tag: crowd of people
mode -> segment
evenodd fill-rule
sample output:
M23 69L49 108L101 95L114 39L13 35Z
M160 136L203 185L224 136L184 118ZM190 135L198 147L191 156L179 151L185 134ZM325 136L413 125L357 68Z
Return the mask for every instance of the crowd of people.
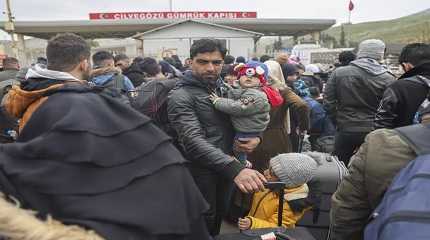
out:
M220 234L221 226L235 192L254 193L248 216L237 219L238 230L277 227L279 195L265 188L267 182L284 182L286 191L282 220L283 227L293 228L307 211L319 203L310 197L312 190L308 185L321 163L315 151L333 154L349 167L350 174L343 179L332 200L331 221L331 239L362 239L367 220L379 203L397 172L418 155L412 146L393 129L414 124L427 126L429 109L428 99L430 84L430 45L421 43L408 44L402 51L399 61L405 72L398 80L383 64L385 45L381 40L371 39L361 42L356 52L341 52L335 69L327 73L317 64L303 65L298 57L281 52L273 58L267 55L251 59L231 56L218 39L202 39L194 42L190 50L190 57L183 62L175 55L158 60L150 57L137 57L131 60L127 55L100 51L92 55L86 40L74 34L61 34L48 41L46 56L27 68L21 68L17 59L10 57L3 61L4 71L0 73L1 107L0 184L2 192L20 202L22 207L37 211L40 219L50 216L66 225L77 225L82 234L103 239L209 239ZM154 83L171 81L164 97Z

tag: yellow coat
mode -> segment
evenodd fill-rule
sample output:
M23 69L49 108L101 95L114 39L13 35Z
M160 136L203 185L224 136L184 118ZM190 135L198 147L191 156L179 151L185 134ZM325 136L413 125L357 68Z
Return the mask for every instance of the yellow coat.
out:
M268 191L270 190L264 190L266 191L255 193L254 195L251 209L247 218L251 219L251 225L250 229L265 228L272 228L277 227L278 217L278 209L279 197L273 192ZM306 184L305 184L297 188L291 189L286 189L285 197L285 201L283 207L282 225L287 228L294 228L297 221L301 219L308 208L299 213L294 213L291 209L286 200L292 200L306 198L308 194L309 190Z

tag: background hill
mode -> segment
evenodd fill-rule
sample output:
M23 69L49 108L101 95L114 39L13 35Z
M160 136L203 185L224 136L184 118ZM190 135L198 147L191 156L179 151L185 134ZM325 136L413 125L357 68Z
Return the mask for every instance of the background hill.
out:
M381 39L387 43L396 44L405 44L413 42L425 42L430 43L430 8L421 12L396 19L383 21L361 23L357 24L345 24L344 27L346 42L350 42L357 43L365 39L373 38L377 38ZM341 36L341 27L340 26L329 29L323 32L323 33L335 38L339 43Z

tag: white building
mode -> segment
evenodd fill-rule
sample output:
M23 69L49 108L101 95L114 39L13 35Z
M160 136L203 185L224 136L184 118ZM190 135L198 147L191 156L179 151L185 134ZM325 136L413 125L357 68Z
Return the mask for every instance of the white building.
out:
M196 40L203 38L214 38L222 40L229 53L234 56L243 56L246 58L251 58L255 51L255 43L263 34L259 33L211 23L192 20L186 20L184 21L175 23L135 35L134 38L140 40L142 44L140 48L142 55L150 57L159 58L176 54L182 59L188 58L191 45Z
M177 54L183 59L189 55L189 48L194 40L202 38L216 38L223 39L232 56L243 56L247 58L257 55L255 45L262 36L292 36L296 38L310 33L316 42L319 42L320 32L335 24L335 19L285 19L237 18L215 18L213 19L192 19L188 20L174 19L116 19L112 20L104 19L97 20L59 21L20 21L14 22L16 33L18 37L18 57L22 63L31 62L35 55L41 55L42 51L36 47L36 52L29 55L24 36L29 36L41 39L48 39L59 33L70 32L76 33L87 39L116 39L110 42L105 41L97 46L93 46L93 51L106 50L116 53L125 53L131 57L142 55L160 58L166 55ZM4 22L0 22L0 29L4 27ZM132 40L132 36L140 40ZM27 45L32 50L33 46Z

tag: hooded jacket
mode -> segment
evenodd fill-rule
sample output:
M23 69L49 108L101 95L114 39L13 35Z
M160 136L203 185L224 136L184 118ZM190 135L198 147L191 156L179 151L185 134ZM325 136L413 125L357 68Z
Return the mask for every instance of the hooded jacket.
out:
M367 58L361 58L350 63L350 65L336 69L332 74L327 84L325 91L325 107L331 119L336 124L339 131L358 132L369 132L373 130L374 119L381 99L386 88L395 81L395 77L383 66L373 59Z
M389 86L384 93L383 97L377 112L375 119L375 129L384 128L395 128L410 125L412 124L416 113L421 104L426 98L430 89L425 83L424 78L428 79L430 82L430 62L427 62L412 69L401 76L400 79Z
M275 193L268 190L263 191L255 193L253 197L251 209L247 218L251 219L251 225L250 229L267 228L273 228L278 226L278 212L279 196ZM284 197L285 201L286 201L283 206L282 221L282 226L289 228L294 228L296 223L302 218L306 210L310 209L310 206L299 211L293 211L288 202L291 201L304 201L308 197L309 189L305 183L304 185L291 189L286 189Z
M54 218L66 224L75 224L94 230L107 240L128 239L132 240L149 239L209 239L202 216L208 207L188 171L183 164L185 160L171 143L170 138L154 125L150 119L107 95L98 94L100 89L94 88L66 73L52 71L48 72L41 71L36 78L29 78L19 87L12 89L13 94L9 96L5 106L12 115L26 117L16 142L0 146L0 166L9 180L20 194L20 199L26 207L35 210L42 216L50 215Z
M126 91L124 92L134 90L134 88L133 84L127 76L121 74L121 70L118 68L111 67L107 67L105 68L101 68L93 70L91 74L91 81L95 83L98 86L115 87L112 83L113 79L118 76L123 78L123 86L121 86L121 90Z

